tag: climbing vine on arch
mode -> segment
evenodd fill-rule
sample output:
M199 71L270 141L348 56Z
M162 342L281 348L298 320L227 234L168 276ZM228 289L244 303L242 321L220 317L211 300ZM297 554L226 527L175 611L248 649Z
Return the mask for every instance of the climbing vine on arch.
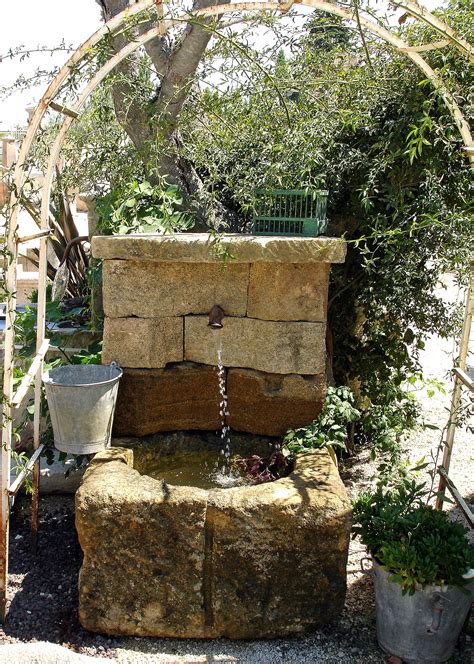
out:
M329 190L330 232L348 239L348 256L344 266L333 267L329 303L328 347L335 384L348 384L356 391L363 415L356 428L360 440L370 439L378 448L397 452L399 437L416 420L416 403L406 382L419 372L418 355L429 333L451 336L458 330L459 311L445 303L434 291L441 273L453 269L462 280L472 249L472 176L456 126L430 82L402 56L369 39L366 44L370 60L356 33L332 16L316 15L294 52L284 47L274 59L272 73L289 101L290 121L264 77L258 75L226 91L207 90L199 97L206 122L196 124L190 111L183 131L185 150L216 195L223 197L242 219L250 219L253 186L286 187L323 187ZM426 56L437 71L442 70L466 118L472 119L469 62L449 46ZM447 13L450 24L467 38L471 37L470 8L466 2L452 2ZM436 38L432 30L409 24L400 29L408 43L426 43Z

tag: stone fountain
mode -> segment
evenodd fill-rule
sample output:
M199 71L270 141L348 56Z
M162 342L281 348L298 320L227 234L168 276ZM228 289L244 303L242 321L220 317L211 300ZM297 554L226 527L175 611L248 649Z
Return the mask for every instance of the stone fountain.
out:
M346 567L351 515L349 502L335 465L324 450L297 457L288 475L266 484L222 488L185 482L181 487L153 473L154 467L217 449L219 438L213 433L221 427L219 383L216 367L216 338L222 360L221 379L226 385L233 454L263 454L287 429L309 424L320 411L325 400L326 376L325 328L330 263L344 262L345 244L339 239L225 235L223 242L235 257L225 266L213 257L208 235L94 237L92 245L94 257L103 259L104 335L103 362L118 361L124 370L115 417L115 446L94 457L76 497L77 530L84 555L79 584L81 624L88 630L113 634L195 637L257 638L299 633L335 618L344 607ZM211 330L208 314L216 304L223 310L222 329Z

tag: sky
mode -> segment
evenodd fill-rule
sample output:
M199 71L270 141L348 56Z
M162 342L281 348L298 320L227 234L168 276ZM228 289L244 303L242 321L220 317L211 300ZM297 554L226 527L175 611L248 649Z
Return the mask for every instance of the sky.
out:
M66 44L81 45L101 24L100 9L95 0L0 0L0 56L6 54L10 48L22 45L31 49L43 45L54 46L64 40ZM0 102L0 132L26 125L27 115L25 108L40 99L44 91L44 86L15 95L8 99ZM0 88L13 82L20 74L31 75L37 67L49 68L55 65L61 65L69 58L66 52L60 52L53 55L41 55L21 62L4 59L0 63ZM421 0L430 9L441 4L441 0Z
M101 24L100 8L95 0L0 0L0 55L4 55L10 48L23 45L29 48L35 48L39 45L46 45L50 46L58 44L63 40L68 44L73 44L77 47L89 37ZM44 91L43 87L38 87L22 94L15 94L13 98L0 102L0 131L14 128L18 125L24 126L27 119L26 106L40 99ZM4 59L0 64L0 87L15 80L21 73L32 74L38 66L48 67L63 64L69 55L63 51L52 56L46 55L21 62Z

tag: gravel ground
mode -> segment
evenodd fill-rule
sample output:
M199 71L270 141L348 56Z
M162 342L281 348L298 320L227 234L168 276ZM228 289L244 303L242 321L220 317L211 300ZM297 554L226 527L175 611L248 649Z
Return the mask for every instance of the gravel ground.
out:
M11 520L10 553L10 611L7 625L0 629L0 644L45 641L65 646L72 651L98 658L110 658L120 663L161 662L234 662L254 664L349 662L355 664L381 663L388 660L376 644L373 589L371 577L360 572L360 560L366 554L359 541L351 542L348 566L348 590L345 608L341 619L304 637L266 641L236 641L221 640L207 641L137 638L110 638L85 632L79 625L77 611L77 581L81 560L81 553L75 532L73 498L69 496L43 496L40 502L40 533L38 553L34 557L29 550L29 501L21 497L16 503ZM454 344L433 337L428 343L422 359L426 376L446 381L448 390L447 395L437 394L430 399L422 395L424 415L427 422L443 427L447 421L450 395L448 373L452 363ZM452 465L452 476L460 491L474 503L472 436L466 431L458 430ZM371 485L376 467L364 450L357 458L341 467L341 475L351 495ZM404 446L412 461L428 455L440 438L436 431L421 429L412 433ZM474 661L474 639L472 627L461 636L451 664L466 664ZM10 663L34 661L7 653ZM448 295L452 297L456 294L452 281L448 279ZM453 515L460 518L454 509Z

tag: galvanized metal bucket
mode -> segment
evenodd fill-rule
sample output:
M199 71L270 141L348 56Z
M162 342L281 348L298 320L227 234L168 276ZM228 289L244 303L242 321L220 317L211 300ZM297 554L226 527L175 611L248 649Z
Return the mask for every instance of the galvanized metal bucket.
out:
M473 584L462 589L456 586L429 586L415 591L414 595L402 595L401 587L398 583L389 581L389 572L374 560L377 640L382 649L387 653L398 657L408 664L440 664L450 658L473 600Z
M109 446L118 388L118 384L123 372L115 362L110 365L68 365L55 368L42 375L53 428L55 446L58 450L73 454L89 454L98 452Z

